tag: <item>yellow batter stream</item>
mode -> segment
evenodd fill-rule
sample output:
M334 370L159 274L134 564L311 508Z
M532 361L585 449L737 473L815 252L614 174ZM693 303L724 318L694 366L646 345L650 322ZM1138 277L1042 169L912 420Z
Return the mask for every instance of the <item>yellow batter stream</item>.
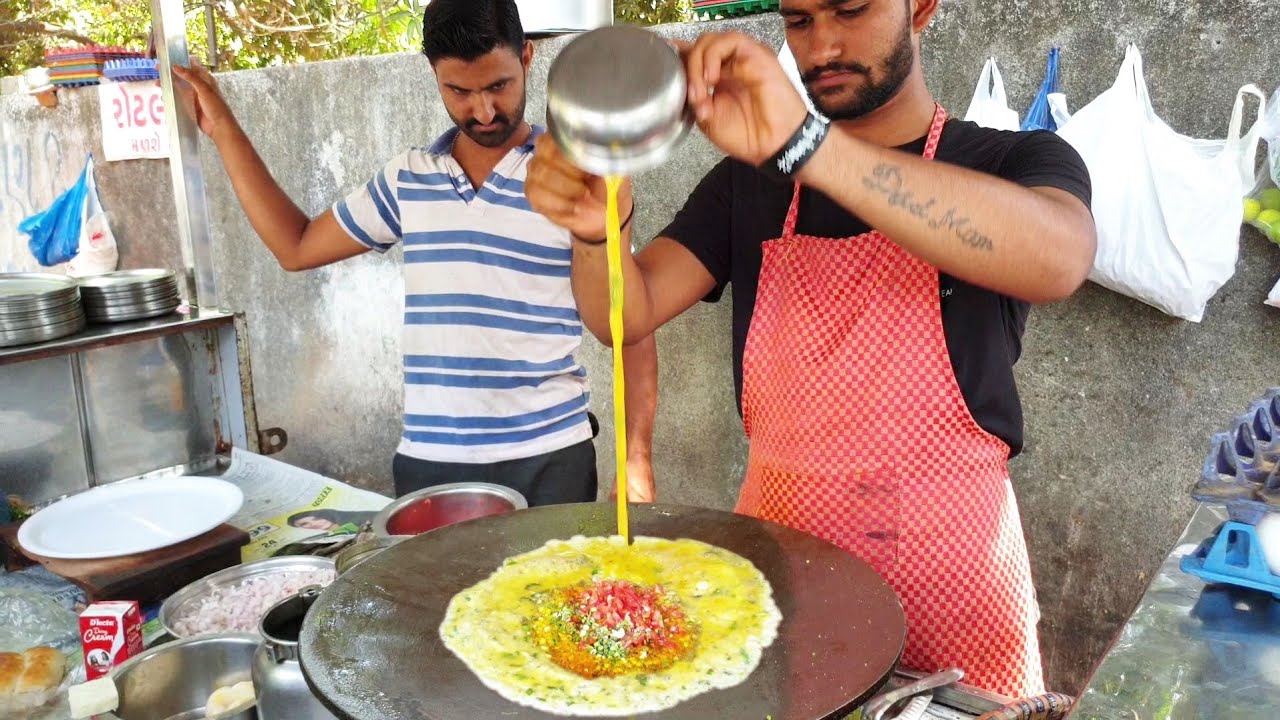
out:
M610 298L610 322L613 356L613 393L615 420L616 460L617 464L616 488L618 534L629 543L630 539L627 497L627 463L625 389L624 363L622 354L624 337L623 314L624 292L621 258L621 227L618 203L618 193L626 178L614 175L606 178L607 195L606 224L607 252Z

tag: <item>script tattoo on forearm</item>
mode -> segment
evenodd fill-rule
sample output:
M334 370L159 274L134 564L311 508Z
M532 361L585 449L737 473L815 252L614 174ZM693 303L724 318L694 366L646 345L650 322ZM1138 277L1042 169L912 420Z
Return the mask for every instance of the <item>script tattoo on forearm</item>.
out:
M875 167L871 174L863 179L864 185L868 190L884 195L890 206L903 209L911 215L927 223L930 229L936 231L944 230L951 233L967 246L974 249L989 252L994 249L994 242L973 224L969 218L963 215L953 207L940 212L936 198L919 200L910 191L903 189L903 180L900 168L891 164L881 163Z

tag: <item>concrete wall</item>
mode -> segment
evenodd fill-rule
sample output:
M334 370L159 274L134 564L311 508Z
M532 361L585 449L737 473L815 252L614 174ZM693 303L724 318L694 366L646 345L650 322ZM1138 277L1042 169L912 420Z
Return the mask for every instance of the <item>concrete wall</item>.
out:
M174 207L166 165L161 161L103 163L97 89L61 91L59 107L47 111L26 95L0 95L0 272L40 270L27 247L28 236L17 232L17 224L24 218L48 207L51 201L76 181L90 153L94 153L99 197L110 216L113 231L120 243L121 267L166 267L181 270L182 260L175 233Z
M1190 515L1188 494L1210 434L1270 385L1280 384L1280 315L1260 303L1280 271L1280 253L1250 231L1244 238L1238 275L1216 298L1203 325L1187 324L1091 285L1070 301L1034 312L1018 374L1027 411L1028 451L1014 466L1044 614L1046 661L1053 686L1077 691ZM260 422L291 432L284 460L378 489L389 488L389 460L400 431L400 251L295 276L281 273L245 223L213 154L205 155L220 284L229 305L248 310ZM1048 46L1064 46L1065 89L1075 106L1111 84L1128 40L1142 43L1158 110L1177 129L1201 137L1223 136L1233 92L1244 82L1280 83L1271 28L1280 27L1280 6L1259 0L1204 3L989 0L947 0L926 40L926 64L935 93L954 111L963 112L985 55L999 55L1013 101L1024 109L1038 86ZM395 56L241 73L222 79L227 93L278 179L309 212L318 212L408 145L427 143L448 126L425 61L415 56ZM730 381L729 304L698 307L658 333L662 363L656 461L664 501L728 508L740 482L745 452ZM52 142L62 161L0 184L0 267L26 264L13 243L13 189L30 208L48 202L54 185L71 182L85 152L97 147L95 94L64 93L64 107L47 113L24 98L0 98L0 137L7 159L20 146L33 158ZM177 264L164 164L128 162L100 166L98 178L128 265ZM695 136L668 167L638 179L637 237L649 238L669 219L718 154ZM597 412L607 426L598 445L604 478L612 476L606 352L589 340L584 355L595 379ZM529 114L541 120L545 101L538 88L561 39L540 44ZM778 19L766 16L727 24L781 43ZM671 26L664 31L688 38L706 26Z

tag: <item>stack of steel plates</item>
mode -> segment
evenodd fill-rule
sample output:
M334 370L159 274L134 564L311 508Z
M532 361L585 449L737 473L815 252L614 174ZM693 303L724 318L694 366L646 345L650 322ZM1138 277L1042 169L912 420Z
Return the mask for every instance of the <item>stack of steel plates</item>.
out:
M86 318L81 303L81 292L75 280L64 276L40 273L0 274L0 348L48 341L76 333L84 328Z
M173 312L180 304L179 292L175 273L161 269L145 269L120 271L82 278L80 284L86 313L90 322L116 322L155 317Z

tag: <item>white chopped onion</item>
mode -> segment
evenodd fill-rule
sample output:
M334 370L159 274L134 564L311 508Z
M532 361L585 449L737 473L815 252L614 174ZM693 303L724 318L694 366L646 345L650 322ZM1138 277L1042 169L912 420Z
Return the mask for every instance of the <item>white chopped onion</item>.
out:
M276 572L269 575L253 577L234 585L215 587L205 596L188 601L177 611L172 629L183 638L225 632L257 632L259 624L271 607L310 585L328 586L337 578L334 570L296 571Z

